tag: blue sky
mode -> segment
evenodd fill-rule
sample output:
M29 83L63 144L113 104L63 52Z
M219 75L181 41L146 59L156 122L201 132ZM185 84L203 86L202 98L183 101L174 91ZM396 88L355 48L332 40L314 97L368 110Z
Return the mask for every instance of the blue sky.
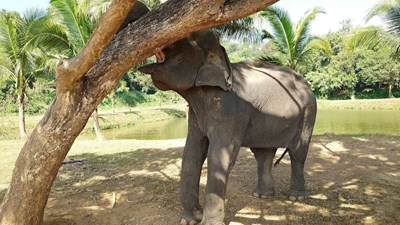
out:
M337 31L340 27L340 21L350 18L355 26L365 26L364 19L367 12L372 6L378 2L378 0L280 0L277 5L289 11L292 20L297 21L306 11L315 7L322 7L327 12L323 15L319 15L313 25L312 34L321 35L328 33L330 31ZM0 0L0 9L12 10L22 12L27 8L38 7L46 8L50 0ZM377 25L382 24L378 18L374 18L366 25Z

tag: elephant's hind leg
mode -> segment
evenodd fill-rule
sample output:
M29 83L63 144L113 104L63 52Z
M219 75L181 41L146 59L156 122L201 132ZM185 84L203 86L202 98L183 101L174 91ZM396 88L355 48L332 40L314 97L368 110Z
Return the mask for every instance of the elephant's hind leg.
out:
M275 194L274 190L274 186L272 172L272 168L273 160L277 150L276 148L251 148L251 152L252 151L257 161L257 170L258 178L256 187L253 194L254 197L262 198L266 198L268 196L272 196Z
M307 109L305 114L301 133L297 134L289 148L289 152L291 160L291 178L289 196L290 200L304 200L306 196L304 170L305 163L308 152L313 129L315 121L315 108Z

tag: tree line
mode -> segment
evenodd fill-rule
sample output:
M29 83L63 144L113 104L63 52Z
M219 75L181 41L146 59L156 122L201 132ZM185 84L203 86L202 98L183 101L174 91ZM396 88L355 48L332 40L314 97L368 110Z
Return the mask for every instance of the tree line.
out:
M278 7L270 7L252 16L234 21L214 28L223 40L232 61L247 59L261 59L289 67L304 75L318 97L327 99L344 98L378 98L400 96L399 85L400 70L399 65L399 1L389 1L376 5L366 17L382 16L388 25L388 30L377 27L353 28L350 21L343 21L341 30L322 37L313 37L310 32L313 20L325 11L319 8L311 9L298 22L293 22L285 10ZM4 10L0 11L0 102L3 113L20 113L20 135L24 137L24 111L32 114L42 113L55 97L55 68L59 59L72 57L78 53L87 42L99 19L109 6L111 1L105 0L92 1L86 0L51 0L48 9L30 9L21 14ZM158 92L152 85L149 77L139 72L134 68L123 76L115 90L102 103L103 107L112 107L116 105L134 105L140 103L157 104L163 99L172 103L183 101L174 94ZM150 8L157 7L161 1L153 0L142 1ZM257 23L260 19L268 22L268 28L260 29Z

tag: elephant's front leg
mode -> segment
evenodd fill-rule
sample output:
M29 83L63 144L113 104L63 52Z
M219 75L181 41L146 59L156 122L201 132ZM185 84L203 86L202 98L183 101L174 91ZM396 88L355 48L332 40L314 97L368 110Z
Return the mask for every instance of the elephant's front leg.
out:
M191 108L189 110L189 127L187 139L182 158L182 164L180 188L180 198L183 209L182 212L181 225L191 225L196 224L202 220L202 209L199 203L199 183L203 164L207 155L208 143L207 138L203 135L198 126L197 120Z
M223 141L224 138L211 138L207 159L208 167L208 171L206 191L204 213L201 225L224 225L224 219L225 197L229 173L235 161L241 145L233 142L234 138L231 138L230 141Z

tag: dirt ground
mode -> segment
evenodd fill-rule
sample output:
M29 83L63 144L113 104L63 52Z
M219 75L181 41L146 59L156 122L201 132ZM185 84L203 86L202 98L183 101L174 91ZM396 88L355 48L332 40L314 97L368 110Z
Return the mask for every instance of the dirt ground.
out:
M230 177L226 205L226 224L234 225L267 224L394 224L400 224L400 137L374 136L343 136L325 135L314 137L306 165L306 175L308 198L301 202L289 201L286 193L289 187L290 163L288 155L274 170L276 196L266 199L258 199L251 196L256 180L256 162L249 150L243 147ZM84 154L75 151L67 159L81 159L85 162L63 165L52 190L45 213L45 225L160 225L179 224L180 214L179 191L179 173L184 140L179 140L165 145L160 141L149 141L144 144L128 147L130 143L125 143L123 151L110 154L97 154L96 150L90 151L97 146L89 143L81 148L87 148ZM207 169L205 165L201 182L201 195L203 200ZM108 145L112 148L117 141L100 144L103 148Z

